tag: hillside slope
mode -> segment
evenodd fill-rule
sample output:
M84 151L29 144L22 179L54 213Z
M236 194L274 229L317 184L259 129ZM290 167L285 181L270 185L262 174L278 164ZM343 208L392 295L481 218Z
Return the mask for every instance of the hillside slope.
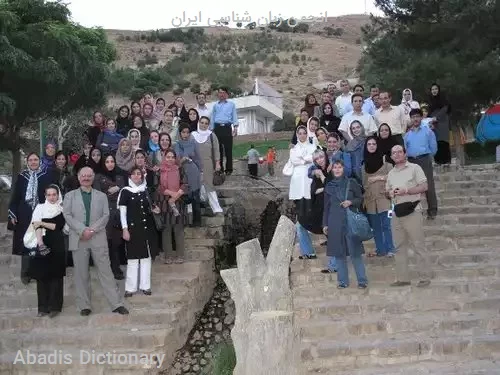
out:
M361 27L370 21L367 15L351 15L347 16L328 18L328 22L311 24L307 33L288 33L271 31L272 37L276 39L280 38L288 40L291 45L302 45L301 50L285 47L280 50L274 49L272 54L279 57L257 61L247 60L249 67L246 73L242 73L243 80L239 86L243 91L252 89L252 78L257 76L283 94L285 109L295 111L299 109L306 94L314 90L312 86L321 82L357 76L355 69L361 54ZM137 69L138 64L143 66L147 58L155 63L147 66L161 67L185 52L189 53L186 44L176 42L172 43L146 40L151 33L147 31L107 30L108 38L115 44L118 54L116 67ZM224 27L204 28L208 46L215 46L230 39L234 44L231 54L245 54L245 40L257 40L261 30L231 29ZM211 79L202 80L202 74L185 76L189 81L200 81L202 90L210 89ZM111 105L115 106L129 100L118 93L110 98ZM170 103L173 99L172 90L175 86L159 93ZM194 94L186 88L182 94L188 103L194 103Z

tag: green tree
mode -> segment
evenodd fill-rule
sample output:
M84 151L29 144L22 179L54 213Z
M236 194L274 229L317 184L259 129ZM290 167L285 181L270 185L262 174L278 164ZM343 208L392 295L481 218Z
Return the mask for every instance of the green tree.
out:
M284 112L283 115L283 119L282 119L275 121L275 123L273 127L274 132L295 130L296 126L296 120L295 115L291 112Z
M13 176L15 177L21 168L20 152L23 142L20 130L27 129L50 115L60 117L76 108L89 108L104 104L110 72L110 63L115 59L115 50L107 40L103 29L85 28L70 21L70 13L66 5L59 2L40 0L0 0L0 89L0 122L8 128L7 134L0 143L0 148L9 150L13 157Z
M364 38L367 44L360 66L362 77L367 82L381 84L398 96L404 88L411 87L417 100L426 102L431 83L437 82L446 94L453 108L452 123L459 162L463 163L465 158L459 140L458 126L466 125L478 110L487 106L498 97L500 82L500 25L498 21L500 14L500 2L485 0L424 1L412 0L376 0L376 5L386 14L384 18L372 18L372 23L363 29Z

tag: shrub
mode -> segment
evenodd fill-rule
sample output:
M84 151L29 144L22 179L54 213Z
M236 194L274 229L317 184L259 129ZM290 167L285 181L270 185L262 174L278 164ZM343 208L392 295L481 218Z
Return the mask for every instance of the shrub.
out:
M283 114L283 119L279 120L276 121L273 127L273 131L278 132L276 131L281 131L294 130L295 128L295 117L294 113L287 111L286 110Z
M266 59L263 64L264 67L269 67L271 65L271 61L268 59Z
M171 49L172 54L173 53L176 53L176 49L174 45Z
M125 36L124 38L123 34L119 34L117 38L118 43L119 42L123 42L125 40Z
M125 40L128 41L132 40L131 39L131 38L128 34L126 37L125 35Z
M357 45L360 45L362 41L361 42L361 38L357 38L355 42Z
M174 94L172 95L180 95L184 93L184 89L182 88L177 88L175 89L174 89L172 93Z
M297 74L300 75L304 75L305 72L304 72L303 68L301 68L299 69Z
M270 74L271 77L279 77L281 76L280 72L278 72L274 70L272 70Z
M190 89L191 92L195 94L197 94L201 92L201 87L199 83L192 83Z
M150 47L152 48L150 49L153 53L155 50L155 46L154 45Z
M307 58L305 54L302 54L301 57L301 61L306 61L306 57Z
M213 360L212 360L210 365L203 371L203 375L232 375L235 367L236 367L236 354L232 343L224 343L219 345L215 351Z
M189 87L190 87L191 83L189 81L182 79L176 82L179 88L185 89Z
M267 74L267 73L266 69L258 67L256 67L255 69L254 67L253 74L255 76L266 76Z

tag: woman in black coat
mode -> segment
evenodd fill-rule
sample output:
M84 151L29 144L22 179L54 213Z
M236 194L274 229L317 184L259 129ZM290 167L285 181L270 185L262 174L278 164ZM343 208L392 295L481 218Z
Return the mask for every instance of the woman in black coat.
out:
M126 244L127 264L127 270L125 288L125 297L129 297L139 290L146 295L151 295L151 267L152 261L158 254L157 233L153 213L160 213L159 208L151 204L152 200L148 192L146 183L142 169L138 167L134 167L130 172L128 185L121 190L118 199L123 238ZM138 286L138 278L140 278L140 283Z
M21 280L24 284L28 284L31 279L28 274L29 263L30 259L26 254L26 250L23 241L24 234L31 223L32 213L38 204L45 202L45 188L52 183L54 178L51 169L42 169L40 163L40 157L35 153L30 153L27 157L27 169L21 172L18 176L11 194L11 200L9 205L8 220L8 229L13 230L13 245L12 254L22 256L21 271Z

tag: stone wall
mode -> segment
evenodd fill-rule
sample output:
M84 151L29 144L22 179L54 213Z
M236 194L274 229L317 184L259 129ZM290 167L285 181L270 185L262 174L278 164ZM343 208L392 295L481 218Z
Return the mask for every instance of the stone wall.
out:
M293 135L293 131L285 131L281 132L262 133L252 134L238 135L234 141L236 144L241 143L245 143L255 141L262 141L273 140L271 141L280 140L287 140L291 139Z

